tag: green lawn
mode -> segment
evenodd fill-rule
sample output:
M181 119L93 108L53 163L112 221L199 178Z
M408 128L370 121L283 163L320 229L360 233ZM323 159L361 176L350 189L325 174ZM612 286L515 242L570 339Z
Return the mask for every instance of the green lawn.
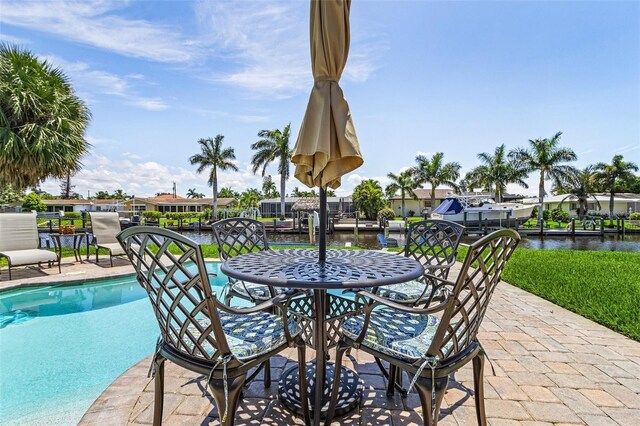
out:
M595 251L559 250L542 250L518 248L506 268L503 275L504 281L516 286L634 339L640 341L640 253ZM466 251L463 246L459 253L459 259L463 258Z

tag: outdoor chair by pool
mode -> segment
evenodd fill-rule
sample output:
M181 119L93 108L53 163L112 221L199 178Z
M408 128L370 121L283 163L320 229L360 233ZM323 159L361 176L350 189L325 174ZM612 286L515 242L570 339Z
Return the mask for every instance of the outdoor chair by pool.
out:
M40 243L37 226L36 215L32 213L0 213L0 258L6 258L8 263L9 280L12 280L11 268L17 266L40 265L46 261L50 268L52 263L57 261L59 272L61 272L60 258L55 252L47 250L40 249Z
M233 424L243 386L257 375L265 361L288 347L297 346L299 358L302 390L305 394L303 401L307 402L304 369L305 358L304 343L300 337L301 330L297 322L287 315L288 297L294 294L282 294L256 306L245 308L232 308L220 302L211 287L200 245L172 231L155 227L137 226L122 231L117 237L136 270L138 282L147 292L160 328L160 334L152 366L152 373L155 377L154 426L162 423L165 360L169 360L186 369L203 375L215 401L222 425L228 426Z
M225 260L241 254L266 250L270 250L263 222L247 218L231 218L215 222L212 227L219 247L220 259ZM284 290L264 285L229 279L224 302L229 305L232 298L237 297L251 302L255 304L271 299Z
M91 231L93 238L93 244L95 248L96 263L100 261L98 253L100 248L105 249L109 251L110 261L111 266L113 266L113 256L124 256L125 252L115 236L121 231L119 215L115 212L90 212Z
M440 278L447 279L451 266L455 264L458 246L464 231L464 227L456 223L444 220L431 219L418 222L411 224L407 233L403 255L415 259L424 266L426 276L432 275ZM429 280L424 278L406 283L380 287L377 291L377 295L402 303L416 304L431 295L431 286Z
M357 296L366 304L364 312L349 319L342 325L343 336L337 348L336 367L338 372L345 352L350 347L358 348L378 358L386 361L400 370L409 372L413 379L410 387L415 384L421 403L425 425L437 425L440 408L451 374L469 362L473 362L474 392L478 425L486 425L483 384L484 352L477 338L477 333L491 297L499 281L504 267L520 240L518 233L512 230L504 229L495 232L471 244L455 282L434 276L429 277L444 294L444 298L427 304L415 306L398 303L365 290L358 292ZM337 388L333 388L330 415L337 396Z

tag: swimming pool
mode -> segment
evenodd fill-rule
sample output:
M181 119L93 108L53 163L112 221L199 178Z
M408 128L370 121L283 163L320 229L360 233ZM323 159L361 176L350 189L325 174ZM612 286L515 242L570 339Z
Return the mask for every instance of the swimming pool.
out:
M139 285L133 276L115 279L109 279L70 286L51 286L0 293L0 423L15 425L75 425L96 398L121 374L141 359L153 353L159 330L145 292ZM220 291L227 279L219 272L219 263L207 263L208 270L219 274L211 283L215 291Z

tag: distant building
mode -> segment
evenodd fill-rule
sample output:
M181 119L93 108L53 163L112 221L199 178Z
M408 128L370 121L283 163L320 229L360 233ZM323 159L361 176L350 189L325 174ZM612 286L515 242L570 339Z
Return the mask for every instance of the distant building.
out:
M435 206L431 206L431 189L415 189L414 192L417 198L418 199L414 199L406 193L405 198L405 214L409 215L410 210L415 216L420 216L426 213L430 213L432 209L438 206L447 197L454 194L454 190L447 188L435 190ZM396 195L390 198L390 206L398 217L402 215L402 199L399 191Z
M133 212L148 211L159 211L163 213L170 212L201 212L208 208L212 208L213 198L185 198L168 194L154 197L137 197L124 201L124 210ZM236 203L235 199L231 198L218 198L218 203L217 205L219 209L231 208L235 207Z
M640 194L626 193L617 193L614 198L614 215L621 215L640 211ZM544 200L544 209L553 210L559 207L562 201L562 209L574 213L578 207L578 197L571 195L566 194L562 195L545 196ZM604 193L596 193L594 195L600 204L600 209L593 197L588 197L588 211L591 212L609 213L610 198L610 194ZM523 199L523 204L538 204L538 197L532 197Z
M61 211L68 212L77 212L86 211L90 212L105 211L124 211L123 200L109 199L53 199L49 200L41 200L47 207L47 212L57 212Z
M351 196L345 197L327 197L327 202L329 217L339 216L341 214L346 215L353 214L355 211ZM269 199L265 199L260 201L260 211L262 217L271 218L276 218L281 217L281 202L280 198L273 198ZM293 217L296 212L292 212L292 208L295 203L302 198L308 198L306 197L285 197L285 217Z

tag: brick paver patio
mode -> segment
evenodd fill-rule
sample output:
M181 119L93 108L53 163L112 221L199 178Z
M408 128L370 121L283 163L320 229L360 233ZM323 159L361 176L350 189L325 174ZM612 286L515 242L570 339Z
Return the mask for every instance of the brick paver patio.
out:
M629 426L640 425L640 344L544 300L502 282L493 298L479 337L488 353L495 370L494 376L488 363L485 369L486 408L490 424L494 426L593 425L616 425ZM153 381L146 377L150 359L145 359L123 374L98 398L82 419L81 425L99 425L150 424L152 417ZM334 424L355 425L399 425L422 424L418 397L412 392L405 401L398 396L388 399L385 392L386 382L371 357L361 351L354 351L347 364L358 371L365 382L365 394L359 409L346 417L336 419ZM204 378L177 367L167 362L164 425L220 424L210 395L202 396ZM295 365L295 351L290 351L272 360L274 381L267 390L259 379L246 388L242 404L236 415L236 425L267 425L302 424L301 420L284 409L276 398L278 376L284 369ZM470 364L457 373L446 394L440 425L476 425L471 368ZM31 284L59 279L87 278L133 272L124 261L113 269L88 263L73 265L65 258L62 275L57 275L57 269L45 272L23 271L15 281L7 282L5 273L1 277L0 288L27 282Z

